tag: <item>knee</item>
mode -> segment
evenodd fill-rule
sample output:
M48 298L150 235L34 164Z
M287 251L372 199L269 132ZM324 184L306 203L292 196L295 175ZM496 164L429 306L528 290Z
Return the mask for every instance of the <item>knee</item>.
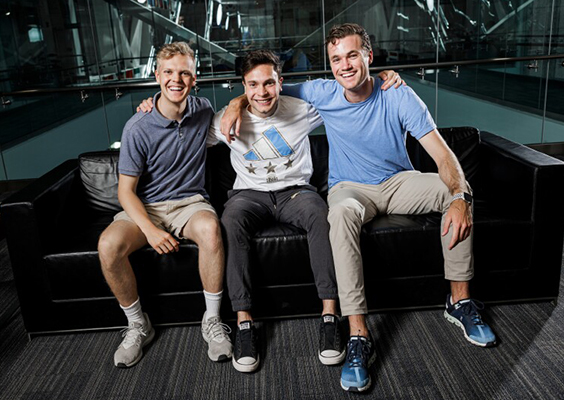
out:
M357 223L362 224L364 213L364 207L357 200L350 198L342 201L338 203L330 205L328 213L328 220L331 225L342 223Z
M115 235L103 232L99 239L98 244L98 249L99 257L101 262L102 268L107 269L111 268L111 266L116 264L116 262L128 256L127 247L124 242L121 238L115 237Z
M312 193L304 196L300 199L301 203L298 213L301 218L310 225L313 224L322 224L327 223L328 213L328 209L327 205L324 200L321 199L317 193Z
M201 218L194 227L194 231L195 241L199 247L203 247L213 249L217 249L222 246L221 231L220 225L218 220L215 216L211 217Z

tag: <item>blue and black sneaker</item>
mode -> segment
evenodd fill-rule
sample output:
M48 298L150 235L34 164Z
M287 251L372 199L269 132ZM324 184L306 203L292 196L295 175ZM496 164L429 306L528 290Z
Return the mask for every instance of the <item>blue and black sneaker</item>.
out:
M368 369L377 357L370 339L362 336L350 336L347 346L347 356L341 374L341 386L344 390L349 391L361 392L369 388L371 384L371 378Z
M444 313L445 318L450 322L458 326L463 330L465 338L471 343L477 346L484 347L490 347L496 345L496 337L489 325L482 321L479 311L484 308L483 303L472 299L463 299L454 304L451 304L451 295L449 294L446 301L446 309Z

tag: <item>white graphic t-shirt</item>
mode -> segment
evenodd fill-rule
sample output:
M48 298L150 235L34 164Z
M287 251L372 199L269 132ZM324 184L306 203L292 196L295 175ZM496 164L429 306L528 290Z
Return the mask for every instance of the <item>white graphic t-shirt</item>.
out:
M323 123L322 119L312 106L302 100L285 96L280 96L275 113L271 116L266 118L260 118L247 110L243 113L240 134L229 146L231 150L231 162L237 176L234 186L234 190L249 189L261 191L273 191L296 185L304 185L308 184L313 171L308 134ZM207 145L212 146L221 141L228 143L220 131L220 121L225 111L225 107L215 115L208 134Z

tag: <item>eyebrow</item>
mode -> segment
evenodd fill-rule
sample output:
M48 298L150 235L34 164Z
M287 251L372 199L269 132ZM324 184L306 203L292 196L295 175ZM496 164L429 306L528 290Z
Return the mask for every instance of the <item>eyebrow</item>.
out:
M271 78L264 81L264 83L266 83L275 82L276 80ZM249 80L245 82L248 84L253 83L259 83L259 81L253 80Z

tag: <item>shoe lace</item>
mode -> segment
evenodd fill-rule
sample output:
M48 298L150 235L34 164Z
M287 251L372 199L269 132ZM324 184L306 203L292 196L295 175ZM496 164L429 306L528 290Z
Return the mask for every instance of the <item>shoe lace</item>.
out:
M334 347L338 348L340 345L339 341L340 341L339 329L338 322L336 321L332 323L330 322L322 322L320 325L320 342L321 348L330 348Z
M239 330L237 337L238 343L238 347L240 355L244 355L255 354L256 352L255 343L256 345L255 334L254 329L246 329L244 330Z
M484 304L477 300L470 300L462 305L461 308L462 313L469 316L474 325L485 325L480 314L479 311L484 309Z
M231 332L231 328L227 325L223 323L216 319L212 319L209 323L207 327L207 335L213 340L216 338L226 338Z
M123 329L121 332L124 339L122 343L125 347L138 346L140 345L142 336L148 336L144 329L142 325L138 325L131 323L128 327Z
M370 354L370 344L360 339L356 340L349 340L348 346L347 357L347 361L351 367L360 367L365 365L368 361Z

